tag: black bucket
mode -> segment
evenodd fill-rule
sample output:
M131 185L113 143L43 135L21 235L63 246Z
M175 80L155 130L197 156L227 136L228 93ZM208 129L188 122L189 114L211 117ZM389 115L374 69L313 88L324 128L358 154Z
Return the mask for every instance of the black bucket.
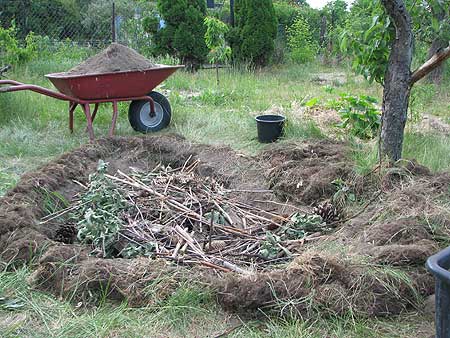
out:
M283 129L284 123L286 118L281 115L261 115L256 117L257 124L258 138L259 142L263 143L267 143L274 142L283 134Z

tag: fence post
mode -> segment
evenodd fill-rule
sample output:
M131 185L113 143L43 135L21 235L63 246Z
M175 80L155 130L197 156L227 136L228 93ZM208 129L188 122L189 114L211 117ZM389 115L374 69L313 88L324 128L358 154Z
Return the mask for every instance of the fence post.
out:
M112 41L113 43L116 42L116 34L115 17L115 4L113 1L112 6L112 19L111 23L112 31Z
M232 27L236 26L235 25L235 21L234 8L234 0L230 0L230 22Z

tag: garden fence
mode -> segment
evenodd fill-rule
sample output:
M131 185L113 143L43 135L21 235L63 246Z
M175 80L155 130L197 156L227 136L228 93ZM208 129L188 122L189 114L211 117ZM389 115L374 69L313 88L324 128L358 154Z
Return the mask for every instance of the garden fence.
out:
M54 42L69 40L80 45L101 48L111 43L113 36L113 3L114 5L114 15L115 37L116 41L138 50L148 46L150 37L143 29L144 16L151 11L151 2L138 4L134 1L120 0L92 0L66 1L44 0L0 0L0 24L5 28L15 25L17 32L17 36L23 40L30 32Z

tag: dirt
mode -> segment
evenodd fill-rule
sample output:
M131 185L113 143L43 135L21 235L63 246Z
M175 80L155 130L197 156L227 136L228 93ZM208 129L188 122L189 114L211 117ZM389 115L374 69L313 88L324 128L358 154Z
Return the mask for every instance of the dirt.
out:
M0 260L11 264L32 263L34 271L28 282L32 287L87 304L98 295L116 300L126 300L132 305L156 304L169 295L183 282L201 283L216 293L218 301L225 309L251 316L259 313L259 309L276 311L280 315L297 314L312 315L318 311L332 315L344 314L350 310L361 316L386 316L421 307L421 299L434 293L433 277L425 271L424 264L427 257L446 245L450 234L450 213L446 205L450 197L450 175L446 173L432 173L412 160L373 174L371 178L357 179L348 158L349 147L344 143L325 141L294 143L282 143L270 146L255 158L239 154L227 147L216 147L192 144L180 136L166 135L149 137L106 138L67 153L37 170L23 176L17 186L0 199ZM130 259L104 259L91 256L89 247L76 244L63 244L54 239L60 223L39 223L45 213L46 192L57 191L71 201L81 189L75 181L83 183L95 169L99 158L108 162L111 173L119 169L126 172L132 167L149 171L159 163L176 166L199 159L198 175L213 176L231 189L238 189L237 199L271 210L287 200L303 210L311 210L311 205L332 198L336 190L333 181L338 178L347 182L358 181L357 202L352 205L348 217L331 232L295 245L291 251L298 256L290 263L245 276L234 273L221 274L205 267L187 268L159 259L140 258ZM265 192L270 187L274 193Z
M96 55L88 59L82 63L74 67L67 72L68 75L84 75L99 74L120 72L129 71L142 71L157 67L158 65L154 64L150 61L132 49L117 43L113 43L105 49Z
M351 167L346 159L346 155L349 150L344 144L328 141L319 141L319 142L303 145L296 145L288 147L281 145L275 146L262 154L263 159L269 164L269 168L266 172L266 176L270 187L279 198L298 203L310 205L331 197L335 193L335 188L332 182L339 178L345 180L351 172Z

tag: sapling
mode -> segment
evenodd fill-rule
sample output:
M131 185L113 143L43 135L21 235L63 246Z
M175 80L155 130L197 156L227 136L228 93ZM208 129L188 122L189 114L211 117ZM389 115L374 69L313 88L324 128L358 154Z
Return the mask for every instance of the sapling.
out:
M205 42L209 50L208 59L211 64L215 65L216 71L217 85L219 85L219 63L226 64L230 60L231 54L231 48L226 44L225 36L229 29L227 25L221 21L213 17L206 17L204 21L206 28L205 38Z

